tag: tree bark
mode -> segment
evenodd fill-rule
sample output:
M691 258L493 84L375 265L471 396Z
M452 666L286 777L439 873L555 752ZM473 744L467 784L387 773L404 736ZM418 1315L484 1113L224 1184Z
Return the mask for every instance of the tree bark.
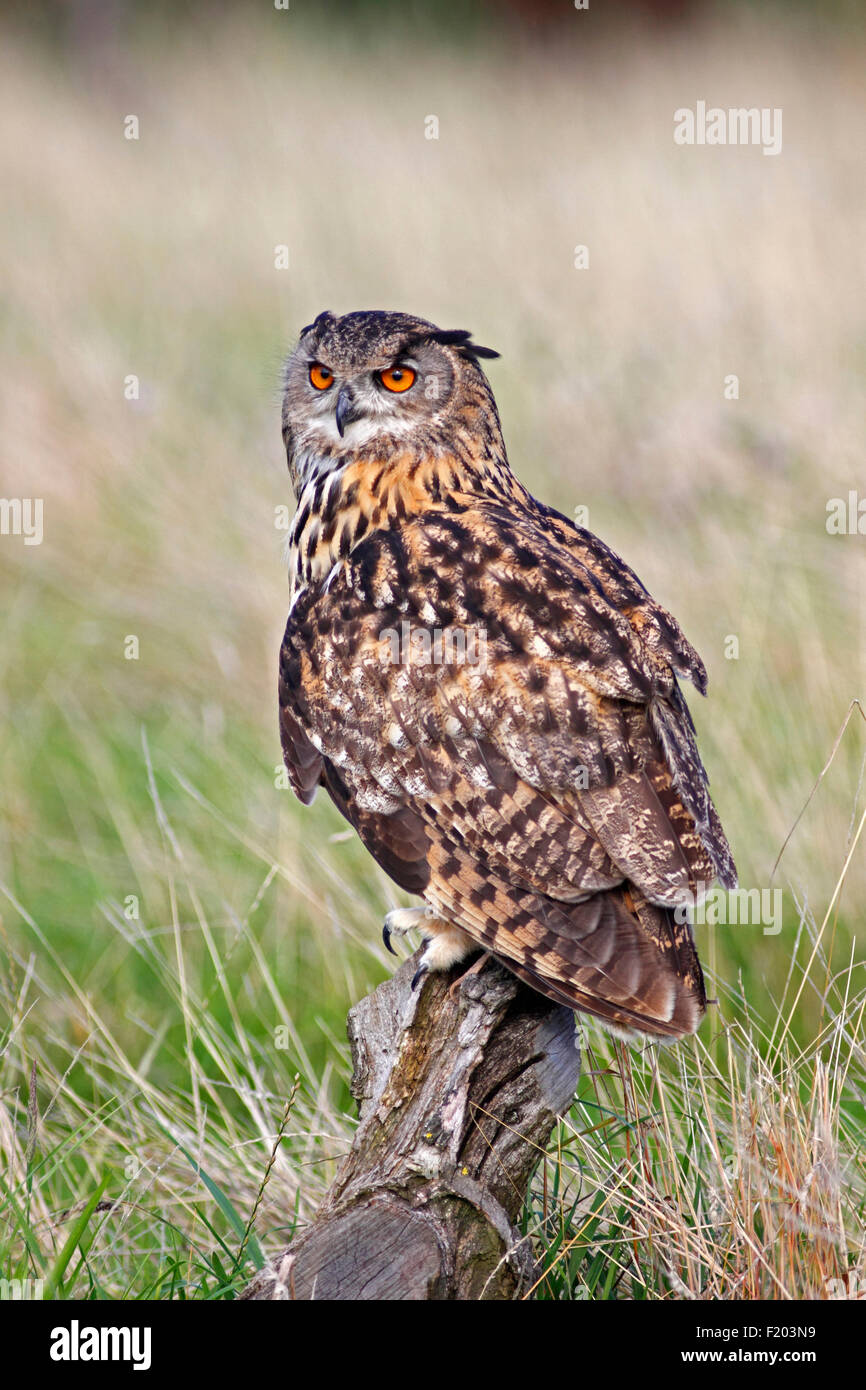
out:
M580 1064L573 1013L531 991L491 958L451 988L452 975L427 976L414 992L411 987L419 953L349 1012L348 1027L354 1066L352 1087L361 1118L352 1146L311 1226L254 1279L241 1297L259 1300L448 1300L515 1299L531 1287L535 1272L530 1242L515 1228L533 1171L544 1152L557 1117L570 1105L578 1082Z

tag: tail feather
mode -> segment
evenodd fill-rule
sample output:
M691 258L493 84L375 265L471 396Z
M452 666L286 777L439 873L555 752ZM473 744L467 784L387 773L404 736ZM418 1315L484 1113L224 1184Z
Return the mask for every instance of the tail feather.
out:
M529 985L553 1000L594 1017L615 1032L631 1037L637 1034L671 1041L697 1031L707 1006L703 975L688 924L677 922L672 910L651 904L626 887L597 895L597 899L567 908L575 927L579 927L581 915L592 913L615 947L617 963L628 967L626 974L603 964L581 968L570 978L561 974L552 979L543 968L543 956L535 967L523 961L500 957L505 965Z
M427 902L541 994L594 1017L620 1031L673 1039L696 1031L706 1005L702 976L688 923L676 920L675 910L650 903L630 885L596 893L574 904L514 886L488 873L482 876L472 858L458 847L430 846L431 877L424 894Z

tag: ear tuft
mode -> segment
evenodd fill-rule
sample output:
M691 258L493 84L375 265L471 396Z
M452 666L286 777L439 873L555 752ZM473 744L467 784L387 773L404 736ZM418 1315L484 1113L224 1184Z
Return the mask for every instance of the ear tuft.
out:
M319 329L325 320L334 318L332 311L327 310L321 312L312 323L302 328L300 332L300 337L302 338L312 331Z
M476 360L480 358L497 358L501 355L495 350L475 344L471 340L471 333L466 330L438 330L429 335L430 339L443 345L456 347L459 352L468 359Z

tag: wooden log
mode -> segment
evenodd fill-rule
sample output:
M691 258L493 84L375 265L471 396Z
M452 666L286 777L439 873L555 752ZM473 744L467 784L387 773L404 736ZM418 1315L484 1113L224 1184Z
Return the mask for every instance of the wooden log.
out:
M361 1119L351 1149L312 1224L250 1284L241 1297L259 1300L449 1300L514 1299L531 1287L535 1268L530 1243L515 1227L534 1170L548 1144L553 1125L572 1100L580 1073L574 1014L531 991L491 958L452 987L453 975L427 976L414 992L411 987L419 952L350 1012L348 1022L354 1069L352 1087Z

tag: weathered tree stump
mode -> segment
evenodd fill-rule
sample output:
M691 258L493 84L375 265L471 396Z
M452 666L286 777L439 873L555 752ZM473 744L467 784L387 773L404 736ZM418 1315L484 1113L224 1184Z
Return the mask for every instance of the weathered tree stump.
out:
M354 1065L353 1088L361 1119L351 1150L310 1227L250 1284L242 1297L259 1300L447 1300L514 1299L531 1286L534 1270L530 1244L515 1228L533 1171L544 1151L557 1118L570 1104L580 1075L574 1014L532 992L492 959L449 991L452 976L428 976L415 992L410 988L418 953L349 1013L348 1026Z

